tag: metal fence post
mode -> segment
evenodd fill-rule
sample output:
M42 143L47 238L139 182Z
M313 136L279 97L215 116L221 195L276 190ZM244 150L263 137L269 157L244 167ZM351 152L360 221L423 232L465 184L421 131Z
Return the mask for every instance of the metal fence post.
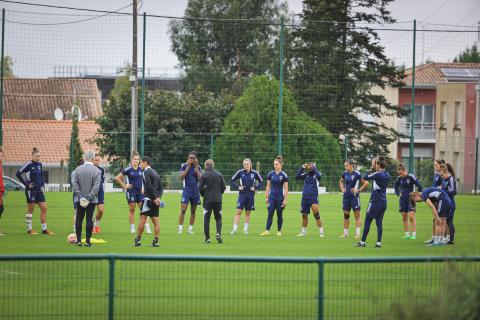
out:
M281 19L280 34L280 47L279 70L279 88L278 111L278 139L277 154L280 155L282 154L282 124L283 118L282 120L283 114L283 71L284 49L284 18L282 15Z
M143 38L142 67L142 71L141 94L141 116L140 149L140 153L142 157L144 156L145 134L145 78L145 70L146 62L145 64L146 52L146 14L144 11L143 16Z
M326 261L322 260L318 262L319 269L318 282L318 314L317 316L318 320L323 320L324 312L324 266L325 262Z
M108 318L109 320L113 320L114 318L114 294L115 286L114 288L115 272L115 257L110 255L108 259L109 263L109 279L108 300Z
M214 137L213 132L210 136L210 159L213 159L214 151Z
M415 67L416 61L415 63L416 45L416 18L413 23L413 50L412 79L411 102L411 116L410 139L409 162L409 172L413 174L414 172L414 123L415 119L414 115L415 107Z

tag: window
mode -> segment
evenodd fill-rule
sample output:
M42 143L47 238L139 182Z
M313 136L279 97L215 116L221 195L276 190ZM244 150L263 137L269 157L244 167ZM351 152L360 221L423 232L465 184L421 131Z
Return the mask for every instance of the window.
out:
M463 110L461 102L457 102L459 101L455 102L455 129L461 129L462 124Z
M47 171L42 171L42 173L43 179L45 184L48 184L49 182L49 172Z
M434 106L432 105L415 105L414 108L414 123L417 124L433 124L434 122ZM411 122L410 112L411 110L411 105L405 104L402 108L407 111L409 115L407 119L408 122Z
M446 102L441 102L441 119L440 128L442 129L446 129L447 127L447 106Z

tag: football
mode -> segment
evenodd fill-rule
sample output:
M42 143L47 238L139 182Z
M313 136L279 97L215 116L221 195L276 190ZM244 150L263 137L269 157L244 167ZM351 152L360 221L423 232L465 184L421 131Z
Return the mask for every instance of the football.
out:
M73 244L77 242L77 239L76 234L72 234L74 233L70 234L67 237L67 243Z

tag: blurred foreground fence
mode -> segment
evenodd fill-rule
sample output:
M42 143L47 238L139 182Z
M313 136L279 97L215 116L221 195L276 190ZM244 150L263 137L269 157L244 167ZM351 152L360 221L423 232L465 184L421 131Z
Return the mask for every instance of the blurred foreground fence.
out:
M0 256L0 312L3 319L29 319L35 317L47 317L51 319L150 319L154 318L171 319L270 319L353 319L391 318L394 305L414 303L418 305L438 300L438 296L461 297L460 289L469 290L464 284L471 284L480 271L480 257L419 257L397 258L290 258L238 257L160 256L110 255L54 255L32 256Z

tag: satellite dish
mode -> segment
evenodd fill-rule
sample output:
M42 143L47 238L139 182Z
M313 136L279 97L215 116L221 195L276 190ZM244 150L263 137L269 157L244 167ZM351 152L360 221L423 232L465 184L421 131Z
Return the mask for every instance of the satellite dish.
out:
M78 114L78 121L80 121L84 118L82 118L82 114L81 110L78 106L74 105L73 107L72 105L72 116L75 112L75 109L77 109L76 111Z
M57 107L54 112L54 118L58 121L60 121L64 119L64 115L63 111L59 108Z

